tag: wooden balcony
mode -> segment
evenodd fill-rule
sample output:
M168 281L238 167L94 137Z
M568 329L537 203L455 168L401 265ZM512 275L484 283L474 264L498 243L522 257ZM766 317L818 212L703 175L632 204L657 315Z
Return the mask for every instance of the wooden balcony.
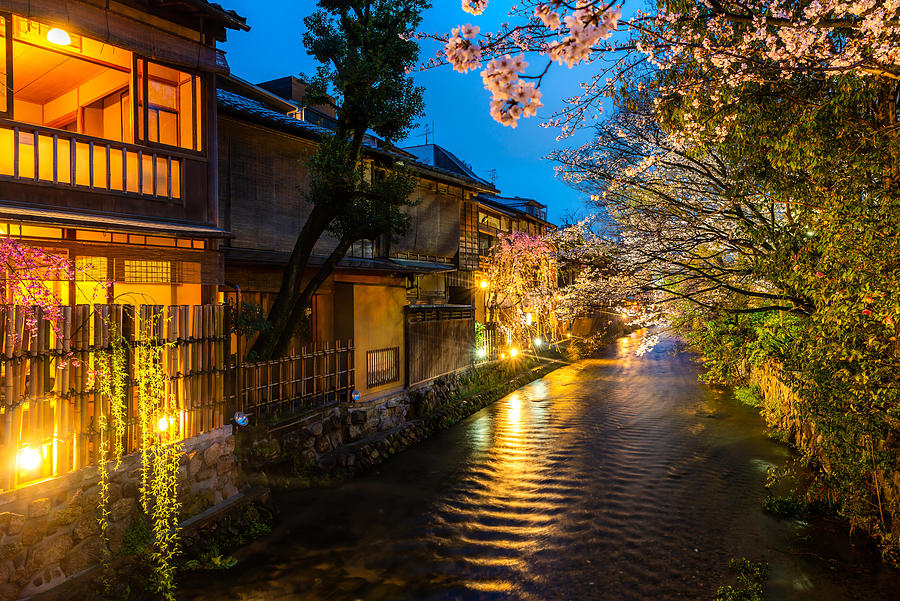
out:
M192 157L187 154L113 141L69 132L9 121L0 121L0 178L15 181L41 183L86 190L110 192L169 200L177 200L183 198L184 160Z

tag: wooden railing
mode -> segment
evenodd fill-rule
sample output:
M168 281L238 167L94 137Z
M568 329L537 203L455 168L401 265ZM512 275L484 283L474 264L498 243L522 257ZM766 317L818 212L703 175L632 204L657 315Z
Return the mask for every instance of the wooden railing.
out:
M366 355L367 371L367 387L373 387L400 381L400 346L374 350L367 351Z
M161 408L185 438L223 426L230 418L226 359L229 354L224 305L182 306L158 306L78 305L61 307L62 318L55 329L39 308L0 306L0 461L0 488L7 489L36 480L59 475L97 462L100 449L99 415L109 415L109 400L100 396L94 383L97 367L111 349L113 333L119 331L126 341L126 429L122 446L127 454L136 450L139 438L134 346L140 342L157 347L166 374L165 407ZM32 467L22 466L22 452L28 448ZM27 321L33 321L34 327L26 327Z
M0 175L20 181L40 182L114 192L130 193L167 199L178 199L182 198L183 159L175 153L27 124L0 122Z
M407 384L414 385L457 370L472 364L474 349L474 307L466 305L409 305L405 309Z
M241 367L241 388L239 402L241 410L256 420L261 416L283 415L308 408L349 401L354 388L355 377L354 362L354 347L351 341L305 346L295 355L276 360L246 364Z

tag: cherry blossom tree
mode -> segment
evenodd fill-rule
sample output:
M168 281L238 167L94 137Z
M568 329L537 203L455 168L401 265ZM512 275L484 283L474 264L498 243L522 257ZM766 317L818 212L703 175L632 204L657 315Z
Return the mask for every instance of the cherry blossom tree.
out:
M782 80L813 73L825 78L849 75L891 81L900 79L900 0L764 0L659 0L654 10L623 17L621 1L583 0L576 2L553 0L546 2L525 1L510 8L511 22L494 32L483 32L470 24L454 29L449 36L433 36L445 45L430 65L449 63L462 73L486 65L481 75L492 94L491 113L500 123L514 127L520 118L534 115L541 102L541 83L554 62L570 67L592 65L577 94L565 100L565 105L546 120L545 124L559 126L565 135L600 114L601 100L622 86L627 86L634 70L645 64L680 74L668 91L700 101L714 109L726 106L734 99L731 93L748 83ZM488 5L487 1L462 1L464 11L479 16ZM532 71L524 56L534 56ZM698 120L694 129L704 130L705 124Z

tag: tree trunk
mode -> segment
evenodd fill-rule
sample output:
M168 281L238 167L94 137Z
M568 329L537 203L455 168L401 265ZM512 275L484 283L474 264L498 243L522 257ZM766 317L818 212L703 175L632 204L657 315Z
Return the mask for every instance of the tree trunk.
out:
M268 322L272 325L269 329L261 333L252 349L261 359L272 359L276 344L285 331L299 294L303 275L306 270L313 248L332 220L331 216L325 208L315 205L299 234L284 272L278 296L268 315Z
M310 306L312 298L315 293L334 270L338 263L345 255L355 240L346 237L342 239L299 294L287 321L286 327L282 331L277 341L274 345L273 356L282 356L289 351L292 339L299 332L300 326L306 317L305 311Z

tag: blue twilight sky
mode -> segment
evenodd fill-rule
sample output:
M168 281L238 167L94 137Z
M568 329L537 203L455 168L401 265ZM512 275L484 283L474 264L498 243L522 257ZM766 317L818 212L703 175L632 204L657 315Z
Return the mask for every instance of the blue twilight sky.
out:
M561 145L572 145L585 136L556 142L557 131L539 127L539 118L523 119L516 129L502 126L489 117L489 93L484 89L478 71L460 74L447 66L415 74L416 82L425 88L426 114L421 120L422 125L401 146L425 143L424 124L434 125L433 141L446 148L471 165L476 174L488 180L491 169L497 170L496 185L504 195L534 198L548 205L549 218L557 223L566 211L585 214L585 195L570 188L555 177L552 163L543 157ZM303 17L312 12L315 6L314 0L220 0L221 4L246 18L251 32L228 32L228 42L222 45L233 73L253 83L257 83L283 76L314 72L316 64L302 46ZM510 0L493 0L484 14L475 17L461 11L459 0L432 0L433 7L425 14L422 29L428 32L445 32L458 25L468 23L477 24L485 31L496 29L506 19ZM583 69L571 70L555 65L544 84L544 107L538 115L546 118L563 97L577 95L579 81L587 75ZM425 42L420 58L427 59L437 51L437 45Z

